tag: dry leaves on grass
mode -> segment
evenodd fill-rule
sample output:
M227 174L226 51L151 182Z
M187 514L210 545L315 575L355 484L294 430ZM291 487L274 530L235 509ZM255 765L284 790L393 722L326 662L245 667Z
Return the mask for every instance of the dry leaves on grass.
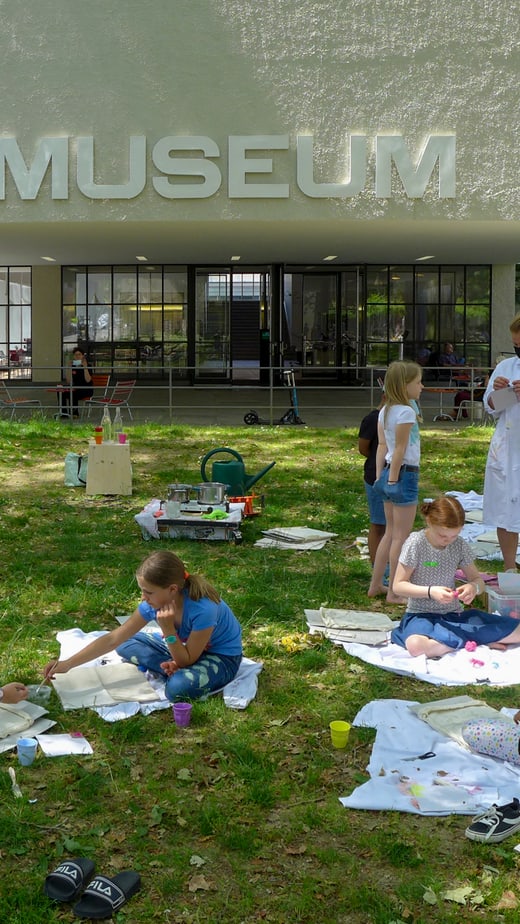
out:
M195 892L200 890L209 891L214 890L215 888L214 884L209 881L201 874L197 874L190 879L188 883L188 888L190 892Z
M517 896L511 890L507 890L503 892L503 893L498 903L494 906L493 910L513 910L518 908L519 902Z

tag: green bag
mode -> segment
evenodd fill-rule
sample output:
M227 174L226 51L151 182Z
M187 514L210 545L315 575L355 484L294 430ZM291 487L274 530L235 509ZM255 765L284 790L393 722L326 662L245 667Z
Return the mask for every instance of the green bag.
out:
M65 465L64 480L65 486L86 486L87 474L88 457L80 455L76 453L70 452L65 456Z

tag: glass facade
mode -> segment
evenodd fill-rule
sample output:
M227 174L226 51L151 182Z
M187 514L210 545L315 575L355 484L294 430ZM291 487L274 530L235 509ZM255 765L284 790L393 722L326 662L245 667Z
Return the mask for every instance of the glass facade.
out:
M303 377L358 381L363 369L381 367L398 358L419 359L426 350L436 354L446 340L452 342L456 353L476 368L490 366L491 266L364 265L348 267L284 267L280 305L271 304L272 280L268 268L148 266L63 267L63 361L76 342L83 346L94 366L114 368L114 372L130 370L141 377L166 375L171 368L176 376L196 380L265 382L265 367L299 366Z
M139 266L63 267L62 274L63 308L62 325L63 362L78 342L87 352L92 363L97 367L110 367L116 371L139 370L141 377L157 375L170 366L184 369L187 365L187 271L185 266Z
M31 267L10 267L2 266L0 270L0 371L3 378L31 378L32 334L31 318L32 308Z
M405 357L415 360L426 347L434 352L439 350L445 341L452 342L458 355L465 357L467 363L476 366L488 366L490 361L491 266L367 266L366 275L365 325L366 365L386 365L392 360Z

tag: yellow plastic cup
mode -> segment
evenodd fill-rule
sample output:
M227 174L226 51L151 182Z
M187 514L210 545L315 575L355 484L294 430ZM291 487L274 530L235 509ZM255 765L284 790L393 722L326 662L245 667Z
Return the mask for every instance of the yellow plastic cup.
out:
M349 722L337 720L330 723L330 729L332 744L335 748L341 749L346 747L351 726Z

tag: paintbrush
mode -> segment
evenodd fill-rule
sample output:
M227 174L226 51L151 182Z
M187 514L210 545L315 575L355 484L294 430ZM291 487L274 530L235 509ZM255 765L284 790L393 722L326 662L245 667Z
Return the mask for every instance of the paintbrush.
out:
M52 667L47 676L41 682L36 689L33 695L35 697L36 697L43 686L52 672L55 668L59 660L60 659L56 659L56 660L52 666Z

